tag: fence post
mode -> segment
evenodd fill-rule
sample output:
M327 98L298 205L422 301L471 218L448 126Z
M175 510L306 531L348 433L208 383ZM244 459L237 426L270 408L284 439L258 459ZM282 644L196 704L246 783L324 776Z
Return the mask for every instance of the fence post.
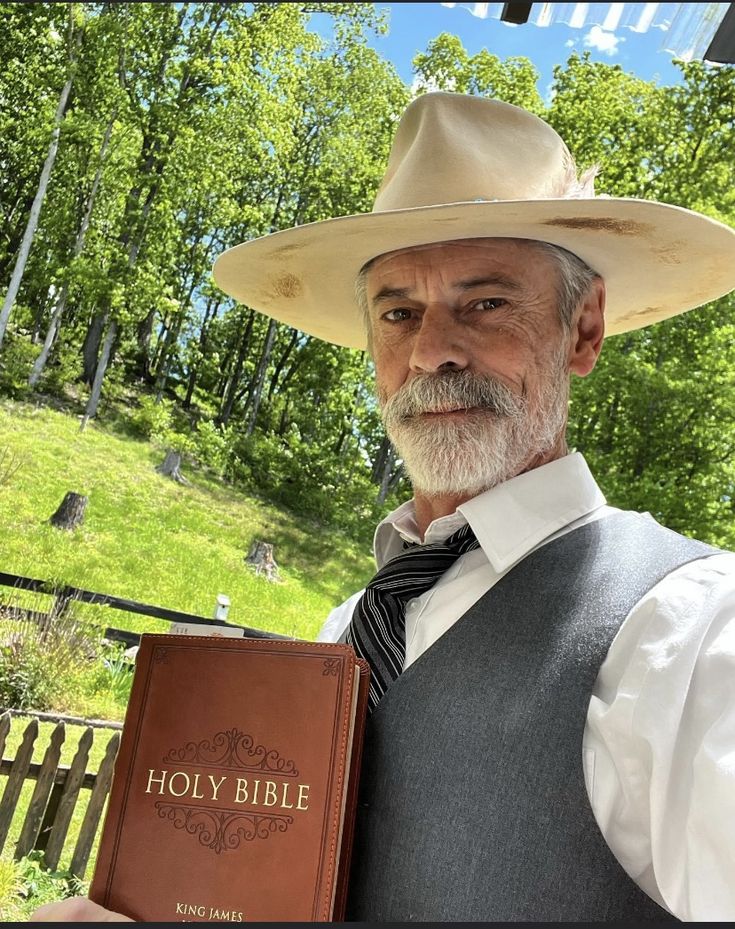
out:
M44 863L51 870L56 870L61 855L70 822L86 770L89 753L93 739L93 730L89 726L83 733L79 741L78 748L66 777L61 797L54 818L49 820L50 834L43 835L43 829L36 847L45 849Z
M61 721L55 728L52 734L36 781L36 785L31 799L16 847L14 858L19 860L31 851L36 841L56 776L62 745L65 739L65 725Z
M0 853L3 848L22 786L30 766L35 740L38 734L38 721L34 718L25 729L21 745L18 750L10 771L3 796L0 802Z

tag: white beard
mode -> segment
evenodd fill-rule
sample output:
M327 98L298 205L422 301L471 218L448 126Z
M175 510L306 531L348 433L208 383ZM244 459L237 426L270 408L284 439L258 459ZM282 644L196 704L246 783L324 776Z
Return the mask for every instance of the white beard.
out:
M388 435L402 459L414 488L429 496L452 495L474 496L518 474L529 461L550 451L558 442L566 424L569 386L564 353L561 347L551 362L548 375L533 397L518 396L496 379L466 371L416 376L386 401L379 389L384 424ZM421 412L460 408L475 409L461 418L439 417L428 420L420 416Z

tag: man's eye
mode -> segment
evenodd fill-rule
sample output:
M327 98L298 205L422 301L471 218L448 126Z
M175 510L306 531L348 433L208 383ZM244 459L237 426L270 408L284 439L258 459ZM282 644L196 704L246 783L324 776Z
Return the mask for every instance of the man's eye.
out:
M382 318L391 322L396 322L403 321L411 317L411 310L404 308L395 308L384 313Z
M502 306L506 305L507 301L501 298L486 298L474 302L473 307L484 311L497 309Z

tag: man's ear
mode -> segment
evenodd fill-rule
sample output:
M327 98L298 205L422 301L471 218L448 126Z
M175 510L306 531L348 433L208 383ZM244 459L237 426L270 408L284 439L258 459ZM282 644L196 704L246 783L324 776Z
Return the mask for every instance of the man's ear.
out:
M570 371L582 377L588 375L593 369L599 356L604 338L605 285L600 277L594 279L575 316L570 336L568 365Z

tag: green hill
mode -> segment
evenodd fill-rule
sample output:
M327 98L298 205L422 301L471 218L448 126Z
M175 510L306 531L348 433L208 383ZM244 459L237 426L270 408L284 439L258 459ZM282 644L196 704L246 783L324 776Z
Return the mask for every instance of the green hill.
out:
M312 639L331 608L364 584L374 571L367 545L350 540L327 527L307 523L285 511L239 492L201 471L183 466L191 486L180 485L155 473L164 451L148 442L105 430L105 425L91 424L80 434L78 417L34 404L0 401L0 454L7 449L0 473L0 517L2 524L0 570L62 583L210 617L219 592L231 598L230 622ZM84 524L72 532L55 529L46 522L69 489L89 496ZM270 583L245 566L243 559L255 538L272 542L283 583ZM164 622L118 611L104 610L106 624L137 631L167 631ZM3 473L12 457L20 462L18 470L3 482ZM0 587L0 600L8 592Z

